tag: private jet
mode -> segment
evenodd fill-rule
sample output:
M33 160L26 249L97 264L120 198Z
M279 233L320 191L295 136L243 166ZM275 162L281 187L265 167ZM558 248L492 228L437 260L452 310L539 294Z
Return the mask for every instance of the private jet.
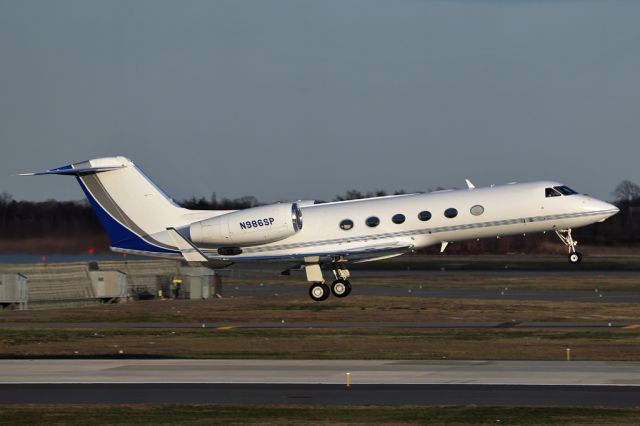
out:
M434 245L440 245L443 252L449 243L464 240L553 231L567 247L569 263L581 263L582 256L576 249L577 242L572 238L572 229L603 221L620 211L616 206L577 192L562 183L551 181L516 183L477 188L467 179L465 189L387 196L347 201L320 203L308 200L267 205L232 211L191 210L179 206L156 185L129 159L119 156L85 161L26 175L66 175L75 177L108 234L115 252L183 260L216 268L251 262L284 262L292 268L303 268L310 283L309 294L314 301L324 301L332 294L340 299L351 293L349 264L386 259ZM326 283L322 270L331 270L333 277L331 285Z

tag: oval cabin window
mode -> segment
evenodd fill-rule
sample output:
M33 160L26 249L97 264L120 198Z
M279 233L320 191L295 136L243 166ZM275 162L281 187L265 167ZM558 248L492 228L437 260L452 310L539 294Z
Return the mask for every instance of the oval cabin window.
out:
M444 213L445 217L450 218L454 218L458 215L458 211L454 208L447 208Z
M400 224L404 223L406 219L404 215L402 214L397 214L392 217L392 222L396 224Z
M373 216L368 218L367 218L365 222L367 226L371 227L375 227L379 225L380 221L378 217Z
M432 216L430 212L428 211L423 211L418 214L418 219L421 221L426 221L430 220Z
M478 216L484 213L484 207L480 205L473 205L475 206L471 207L470 212L472 215Z
M344 230L348 230L352 229L354 225L353 221L349 219L345 219L340 222L340 228Z

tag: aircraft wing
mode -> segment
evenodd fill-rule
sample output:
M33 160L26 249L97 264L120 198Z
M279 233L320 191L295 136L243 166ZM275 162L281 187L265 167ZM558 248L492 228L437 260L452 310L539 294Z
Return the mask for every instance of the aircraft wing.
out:
M299 261L302 263L310 263L309 260L312 259L313 263L323 263L330 262L337 258L348 261L358 261L375 258L402 254L411 250L414 246L404 241L397 241L399 242L376 244L334 251L320 251L302 252L283 255L272 255L266 254L231 256L216 256L212 259L217 259L224 260L236 263L248 262L283 261Z

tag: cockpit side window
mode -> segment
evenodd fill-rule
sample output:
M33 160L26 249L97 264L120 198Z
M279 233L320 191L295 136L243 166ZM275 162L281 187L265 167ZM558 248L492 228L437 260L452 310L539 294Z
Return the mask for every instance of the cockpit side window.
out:
M567 186L555 186L557 187L553 187L562 194L565 195L575 195L579 193L575 191Z
M553 197L561 196L561 194L553 188L550 187L545 189L545 196L546 198Z

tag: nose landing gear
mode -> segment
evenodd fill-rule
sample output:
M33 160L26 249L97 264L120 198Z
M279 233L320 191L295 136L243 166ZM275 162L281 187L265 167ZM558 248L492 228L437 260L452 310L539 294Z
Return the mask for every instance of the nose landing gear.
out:
M577 252L575 252L570 254L569 255L569 261L574 264L580 263L582 259L582 257L581 253Z
M582 254L576 251L575 246L579 243L572 239L572 229L567 229L565 230L556 230L555 232L562 242L568 247L569 251L568 259L571 264L577 264L581 262L582 258Z

